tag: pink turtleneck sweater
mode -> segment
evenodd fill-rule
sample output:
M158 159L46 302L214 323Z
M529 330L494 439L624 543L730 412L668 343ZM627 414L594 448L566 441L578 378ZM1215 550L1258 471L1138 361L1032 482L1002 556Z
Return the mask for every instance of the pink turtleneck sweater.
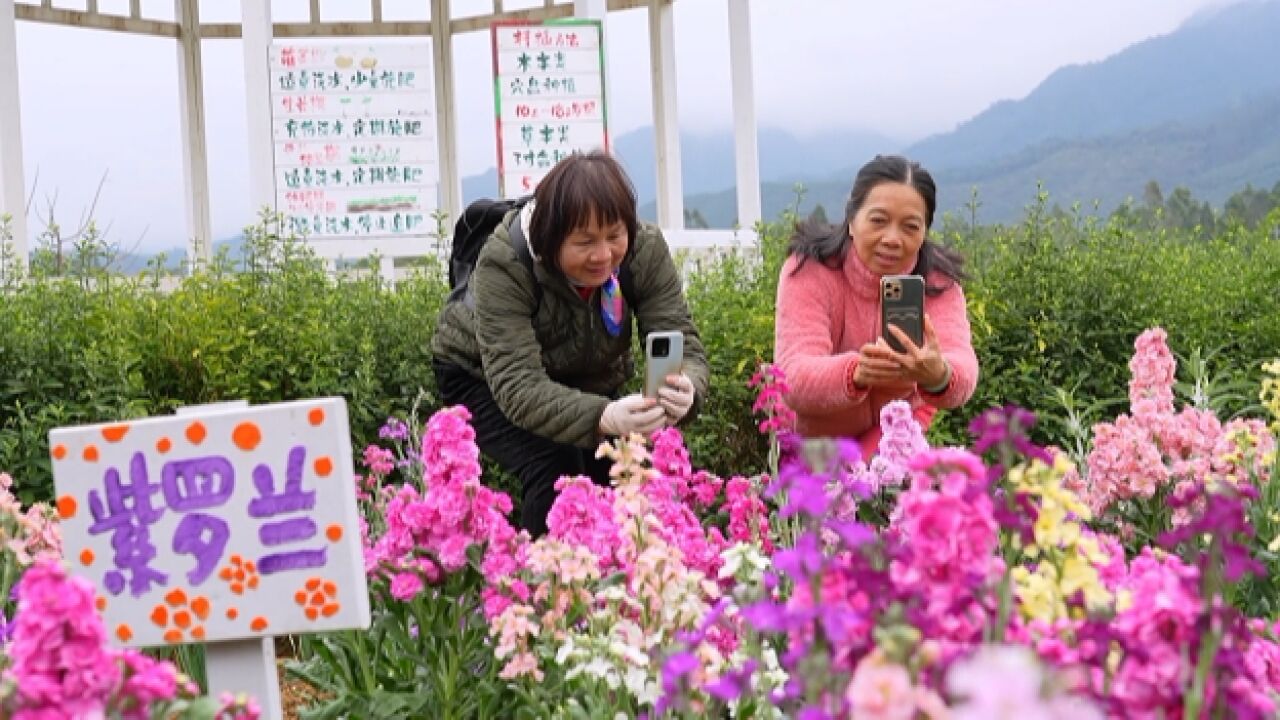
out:
M842 269L833 269L809 258L796 273L798 257L792 256L784 263L778 288L774 359L783 371L791 392L784 399L797 415L799 434L809 437L842 437L858 439L867 458L876 451L880 437L879 416L881 408L903 394L880 389L859 389L850 381L859 358L858 348L880 337L879 276L870 271L851 249ZM936 296L925 295L925 311L935 328L944 357L953 369L950 382L941 394L932 394L916 388L906 395L921 426L927 428L939 408L955 408L971 398L978 376L978 363L972 345L964 295L958 283ZM928 277L928 285L946 286L948 278L936 273Z

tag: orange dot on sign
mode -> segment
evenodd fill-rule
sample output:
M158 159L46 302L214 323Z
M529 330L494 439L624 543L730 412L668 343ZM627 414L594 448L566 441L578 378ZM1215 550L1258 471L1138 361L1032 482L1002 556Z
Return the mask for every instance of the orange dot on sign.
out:
M207 435L207 430L203 423L199 421L195 421L190 424L185 431L185 435L189 442L197 445L201 443Z
M247 584L250 589L256 589L259 584L259 576L255 574L248 578Z
M244 570L236 570L233 574L234 580L241 582L245 581L246 575Z
M315 461L314 466L316 474L322 477L326 477L332 473L333 469L333 462L328 456L322 456Z
M183 635L182 630L170 629L164 633L163 638L168 643L175 644L181 642Z
M297 604L305 606L307 601L308 596L306 591L301 590L296 592L294 597Z
M343 537L343 527L339 524L332 524L327 528L326 533L329 540L333 542L338 542Z
M250 422L242 422L235 427L232 434L233 441L238 448L247 452L253 450L258 446L262 439L262 433L256 423Z
M319 610L315 607L307 607L305 610L305 616L310 620L316 620L319 615Z
M322 605L325 603L326 599L323 593L317 591L311 595L310 600L310 604L315 605Z
M226 617L231 620L235 620L238 616L238 609L234 607L231 607L226 610Z
M313 426L317 426L323 423L325 418L325 411L321 408L314 408L308 412L308 420Z
M202 626L197 626L191 630L192 638L199 640L203 640L206 635L205 628Z
M116 629L116 635L121 642L129 642L133 635L131 628L128 624L121 623L123 624L118 625Z
M125 436L129 429L129 425L113 425L102 428L102 436L109 442L114 443L121 441Z
M161 437L156 443L156 447L157 451L163 454L169 452L172 448L172 441L166 437Z
M321 578L317 577L312 577L307 580L305 584L305 588L309 591L313 591L320 587L321 583Z
M230 559L231 563L237 566L241 565L243 561L242 556L238 554L231 554Z
M168 623L168 613L167 608L163 605L158 604L154 608L150 616L151 621L156 625L162 627L166 626Z
M238 582L234 582L230 584L230 588L233 593L238 595L243 594L244 588L243 584Z
M201 596L194 599L191 603L191 608L202 621L208 617L210 609L210 603L207 597Z
M219 571L219 576L222 580L227 581L232 581L234 573L231 567L224 567Z
M330 597L336 597L337 591L337 586L335 582L331 581L325 581L323 585L323 589L325 593Z
M85 447L82 455L84 460L90 462L96 462L99 458L99 453L97 447L91 444Z
M339 611L340 607L339 603L331 603L324 606L321 612L324 617L331 617Z
M80 562L87 567L93 564L94 558L94 552L90 549L87 548L82 550L79 556Z
M95 604L96 608L100 611L104 611L107 605L107 601L106 597L100 595L95 599Z
M257 616L252 621L250 626L253 631L260 632L266 629L268 625L266 618L261 616Z
M62 444L59 444L52 448L52 455L57 460L61 460L65 458L67 454L67 450L66 446Z
M175 588L165 595L165 599L168 604L175 607L181 605L185 605L187 601L187 597L184 591L180 588Z
M77 511L77 502L73 496L69 495L62 495L57 500L56 504L58 515L63 519L68 519L74 516Z
M179 627L185 629L191 625L191 614L185 610L181 610L174 613L173 619L175 624Z
M247 560L244 564L244 568L249 572L256 572L256 566L252 560Z

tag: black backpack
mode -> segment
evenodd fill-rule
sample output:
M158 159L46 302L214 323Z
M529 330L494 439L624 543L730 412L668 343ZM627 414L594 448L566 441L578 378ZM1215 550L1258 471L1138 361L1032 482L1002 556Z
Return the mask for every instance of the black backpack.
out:
M448 280L450 289L449 302L464 298L470 276L483 246L493 232L511 210L523 207L531 197L526 196L521 198L501 200L484 199L476 200L467 206L455 224L450 255ZM527 245L521 236L521 246Z
M481 250L488 239L510 211L524 207L533 196L525 196L517 199L479 199L468 205L455 225L451 249L449 271L449 284L451 291L448 297L449 302L462 301L471 307L475 300L467 291L470 277ZM534 260L523 231L518 215L509 227L509 236L513 250L534 279L535 305L531 316L536 316L541 303L543 290L534 273ZM631 307L632 281L629 264L624 264L619 271L619 283L625 301Z

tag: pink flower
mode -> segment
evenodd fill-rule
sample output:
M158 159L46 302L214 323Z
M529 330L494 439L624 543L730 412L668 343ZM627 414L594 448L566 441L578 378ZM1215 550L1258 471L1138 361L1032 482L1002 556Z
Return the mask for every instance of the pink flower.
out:
M176 667L169 663L155 660L141 653L131 650L124 650L121 655L126 672L126 679L120 697L136 704L137 712L125 717L144 719L150 717L150 710L154 704L173 700L179 691Z
M980 460L966 451L944 449L927 451L912 461L913 480L911 488L901 496L891 526L910 551L892 562L891 577L905 590L921 593L923 597L939 600L951 597L960 588L983 582L990 575L997 541L997 525L990 496L985 493L985 474Z
M984 646L970 658L953 665L947 676L947 689L962 700L952 711L952 720L1082 720L1103 719L1102 713L1085 699L1065 694L1044 696L1045 674L1032 652L1022 646Z
M13 630L13 640L6 649L13 663L5 674L15 682L18 707L25 712L61 711L64 717L90 716L101 713L121 681L121 670L116 653L108 646L106 632L94 607L94 591L92 585L82 578L68 577L58 561L45 560L36 563L24 575L18 586L18 610Z
M421 447L423 479L421 492L413 485L404 485L392 494L382 510L386 528L380 537L366 539L364 551L366 568L372 572L380 568L390 575L393 585L406 567L416 567L427 583L437 583L447 574L462 571L468 566L467 550L474 545L483 548L482 568L490 580L511 571L519 537L505 517L513 508L509 497L481 485L479 456L466 407L456 406L436 412L428 421ZM397 591L409 598L418 592L407 578L399 578Z
M395 456L391 451L372 444L367 446L364 452L364 463L369 469L373 477L385 477L393 471L395 466Z
M874 652L859 662L846 691L846 697L850 706L850 720L911 720L915 717L917 707L916 696L910 676L902 666L885 661L878 652Z
M547 517L548 536L570 544L584 547L598 558L602 569L606 570L615 566L615 551L619 529L615 521L613 508L614 490L596 485L588 477L562 477L556 484L558 495Z
M408 601L414 598L423 588L422 578L415 572L409 571L398 573L393 576L390 586L390 591L393 597L402 601Z
M1167 335L1161 327L1145 330L1135 341L1135 353L1129 364L1132 376L1129 388L1131 410L1135 416L1151 413L1173 413L1173 387L1176 371L1176 362L1167 344Z
M876 456L871 459L868 469L874 480L873 492L881 487L901 485L908 475L910 460L929 448L920 425L915 419L908 403L898 400L885 405L880 414L882 433Z
M763 433L786 431L794 427L796 415L786 404L784 398L790 390L781 367L771 364L762 364L749 381L749 387L758 388L759 393L752 409L753 413L764 413L767 418L759 423L759 429Z

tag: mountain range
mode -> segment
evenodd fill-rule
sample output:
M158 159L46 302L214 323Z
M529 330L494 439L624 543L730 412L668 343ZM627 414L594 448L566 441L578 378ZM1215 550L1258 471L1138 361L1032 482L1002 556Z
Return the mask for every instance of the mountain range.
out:
M902 147L888 144L879 151L901 151L931 170L938 183L941 211L961 211L977 188L980 221L1007 222L1018 218L1043 185L1052 201L1067 207L1077 201L1106 213L1156 179L1163 187L1186 186L1197 197L1218 204L1248 184L1270 188L1280 176L1280 0L1249 0L1196 15L1172 33L1140 42L1098 62L1059 68L1023 99L999 101L954 129ZM795 183L805 185L803 210L821 204L832 216L840 213L859 162L838 169L820 168L788 178L767 178L762 187L764 213L770 219L796 200ZM686 208L697 209L712 227L730 227L737 219L734 190L729 184L716 193L687 193ZM853 153L829 152L832 147L859 147L856 143L837 140L826 148L830 157L852 157Z
M962 212L976 191L981 222L1010 222L1018 219L1043 186L1053 203L1069 207L1074 201L1106 213L1129 198L1138 196L1152 179L1168 190L1178 185L1217 205L1248 184L1269 189L1280 179L1280 0L1245 0L1198 14L1171 33L1139 42L1101 61L1058 68L1024 98L999 101L951 130L913 142L872 131L832 131L802 137L778 128L760 128L758 141L764 215L769 220L798 202L801 213L822 205L830 217L839 217L858 166L877 153L902 152L932 170L939 187L939 211ZM697 212L712 227L732 227L736 222L732 133L681 133L682 166L686 209ZM654 129L648 127L614 137L613 149L635 181L642 218L655 219ZM496 169L462 179L464 201L497 195ZM129 257L121 265L142 267L146 257Z

